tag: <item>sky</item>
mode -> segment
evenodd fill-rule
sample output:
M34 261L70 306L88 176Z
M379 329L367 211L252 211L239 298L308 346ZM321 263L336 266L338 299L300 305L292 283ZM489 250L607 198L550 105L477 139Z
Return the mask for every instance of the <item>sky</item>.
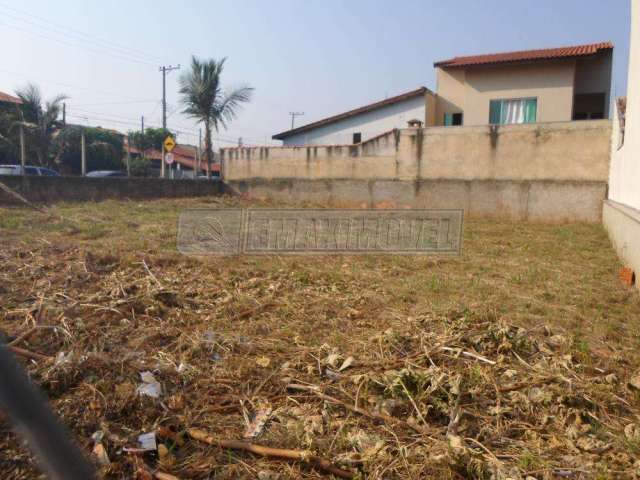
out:
M616 96L625 94L629 40L629 0L403 0L185 0L181 2L162 0L110 0L106 2L71 0L0 0L0 43L3 57L0 66L0 91L10 93L30 82L39 85L46 99L61 93L70 97L67 101L68 122L117 129L124 132L139 129L141 115L145 117L145 126L161 126L162 65L181 65L181 69L167 75L168 128L177 130L179 143L197 144L199 125L182 114L177 78L188 69L192 54L200 58L227 58L222 84L228 87L247 85L255 89L252 102L244 107L228 129L215 134L216 146L232 146L241 137L245 145L278 144L270 136L290 128L292 111L306 113L295 120L297 126L423 86L436 90L433 62L455 56L609 41L615 43L613 89Z

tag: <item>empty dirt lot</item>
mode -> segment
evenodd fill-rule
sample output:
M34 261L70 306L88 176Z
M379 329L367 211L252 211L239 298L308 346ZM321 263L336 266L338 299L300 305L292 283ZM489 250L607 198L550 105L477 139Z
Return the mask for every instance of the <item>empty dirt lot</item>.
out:
M0 331L12 346L40 355L35 359L19 357L85 453L98 464L101 478L260 479L331 478L331 471L346 478L395 479L451 478L524 479L638 478L640 471L639 295L616 278L620 266L601 225L548 225L467 220L461 257L368 256L193 258L176 253L177 212L187 207L279 206L226 198L57 205L45 213L25 208L0 208ZM0 424L0 478L27 479L41 474L3 417ZM269 458L202 442L202 431L215 441L244 439L258 445L306 452L299 461ZM141 453L138 435L155 432L157 448ZM154 382L140 380L143 371L160 384L157 398L144 394Z

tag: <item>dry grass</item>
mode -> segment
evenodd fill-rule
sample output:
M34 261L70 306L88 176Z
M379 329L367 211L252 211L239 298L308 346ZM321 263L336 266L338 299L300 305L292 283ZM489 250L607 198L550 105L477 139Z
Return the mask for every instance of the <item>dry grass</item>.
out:
M273 447L307 449L366 478L558 478L638 478L640 449L640 394L627 384L639 367L639 295L617 281L618 262L600 225L546 225L468 220L461 257L256 257L196 259L179 255L175 250L176 216L182 207L248 205L232 198L195 200L58 205L54 211L77 222L74 226L26 209L0 209L0 329L12 339L37 324L58 326L58 331L38 330L19 346L50 356L72 352L67 363L28 363L28 369L88 454L93 447L92 434L100 429L111 463L100 471L104 478L131 478L141 464L184 478L318 478L327 476L307 465L270 460L185 440L184 446L165 440L171 454L160 461L155 451L141 456L122 452L122 447L135 447L137 435L165 426L179 433L195 426L223 439L241 439L247 417L268 406L273 414L256 442ZM2 478L34 478L37 468L3 421L0 437L0 473ZM151 370L164 387L160 401L136 395L140 371ZM287 388L291 383L318 386L319 391ZM318 398L318 391L338 399L342 405ZM353 365L337 372L346 358L353 357Z

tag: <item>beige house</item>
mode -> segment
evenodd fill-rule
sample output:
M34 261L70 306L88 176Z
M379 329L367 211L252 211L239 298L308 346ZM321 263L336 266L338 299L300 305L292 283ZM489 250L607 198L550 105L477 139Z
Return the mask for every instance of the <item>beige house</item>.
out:
M437 94L433 100L431 108L427 108L427 125L477 125L548 122L609 118L610 92L612 65L613 45L608 42L570 47L459 57L434 63L437 70Z

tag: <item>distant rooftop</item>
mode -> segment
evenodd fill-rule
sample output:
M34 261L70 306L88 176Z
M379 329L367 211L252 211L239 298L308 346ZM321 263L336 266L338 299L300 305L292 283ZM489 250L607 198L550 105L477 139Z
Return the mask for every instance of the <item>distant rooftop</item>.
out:
M448 68L474 66L531 61L549 60L556 59L571 58L592 55L608 50L613 50L614 46L611 42L596 43L565 47L533 50L518 51L499 53L468 56L459 56L446 60L435 62L433 67Z
M282 140L290 136L307 131L345 119L404 101L415 97L424 95L428 90L425 86L420 88L364 106L333 116L290 130L274 135L272 138L276 140Z
M22 100L20 98L7 94L3 92L0 92L0 103L5 103L22 104Z

